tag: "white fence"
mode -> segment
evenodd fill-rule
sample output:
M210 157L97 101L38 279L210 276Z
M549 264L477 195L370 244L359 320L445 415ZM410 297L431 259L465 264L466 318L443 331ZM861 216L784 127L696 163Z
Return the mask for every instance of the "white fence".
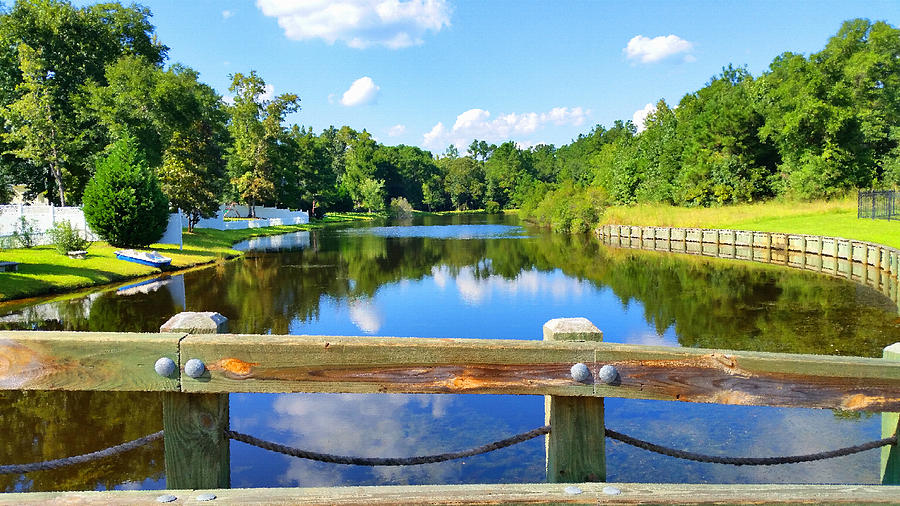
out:
M255 206L255 213L258 219L225 221L226 212L229 217L242 217L249 215L249 208L245 206L234 206L233 208L239 215L234 216L234 212L221 206L216 216L208 219L201 219L194 228L209 228L219 230L229 230L266 227L270 226L300 224L304 224L309 222L308 212L298 211L259 206ZM187 217L183 217L182 226L186 228L188 224Z
M90 228L87 224L82 209L77 207L58 207L47 205L31 205L16 204L12 205L0 205L0 239L7 239L1 243L9 243L8 238L17 231L23 217L34 232L35 245L47 244L51 242L48 232L58 222L67 221L88 239L93 241L101 239ZM166 230L158 243L182 245L181 212L170 215Z

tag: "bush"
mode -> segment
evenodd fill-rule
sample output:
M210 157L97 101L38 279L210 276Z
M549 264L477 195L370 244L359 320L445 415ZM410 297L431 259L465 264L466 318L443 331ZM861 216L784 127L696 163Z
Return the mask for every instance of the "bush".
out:
M389 208L389 213L391 217L398 219L411 219L413 216L413 209L405 197L399 197L391 200Z
M71 251L77 251L86 250L91 243L80 236L78 230L71 225L69 221L62 221L56 223L48 232L56 249L59 253L64 255Z
M23 248L29 248L34 247L37 233L35 227L23 215L16 223L16 227L12 234L13 244L18 243Z
M150 170L133 137L125 137L113 144L108 155L98 161L94 176L85 188L83 210L87 222L93 231L112 245L118 247L143 247L158 241L164 232L168 221L168 201L162 192L155 176Z
M490 200L485 203L484 208L485 212L491 214L495 214L500 212L500 204L492 200Z
M566 185L545 194L544 198L533 207L529 207L523 218L551 228L555 231L565 233L582 233L587 232L598 223L608 203L608 199L605 193L600 189L593 187L578 189L570 185Z

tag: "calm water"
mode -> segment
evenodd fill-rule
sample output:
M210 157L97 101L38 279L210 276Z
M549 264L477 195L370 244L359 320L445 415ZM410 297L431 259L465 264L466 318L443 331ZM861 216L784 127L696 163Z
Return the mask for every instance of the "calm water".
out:
M874 290L843 280L783 268L740 262L608 248L587 237L567 237L523 228L510 218L479 216L434 219L400 226L367 225L247 241L241 247L252 251L245 258L153 282L88 292L62 300L0 305L0 328L111 331L153 331L179 311L217 311L229 317L232 332L539 339L543 322L555 317L584 316L601 328L608 342L791 352L880 356L882 347L900 340L896 306ZM235 430L312 450L361 456L406 456L463 449L543 425L542 396L422 395L232 394L230 423ZM761 456L815 452L880 437L880 417L819 410L761 408L607 399L607 426L644 439L706 453ZM147 394L0 392L0 464L28 462L91 451L161 429L159 395ZM306 462L232 442L232 485L238 487L424 483L539 482L545 478L542 438L482 456L449 463L401 468L366 468ZM878 482L878 451L824 462L762 468L746 468L682 462L610 442L607 449L609 481L664 482L791 482L836 483ZM117 458L57 471L0 477L4 491L164 487L162 443Z

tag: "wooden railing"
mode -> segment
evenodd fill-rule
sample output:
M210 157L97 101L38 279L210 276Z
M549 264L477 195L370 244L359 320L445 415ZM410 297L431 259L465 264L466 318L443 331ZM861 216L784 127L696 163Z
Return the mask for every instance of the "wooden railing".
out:
M366 502L458 501L591 501L615 499L587 482L605 480L603 397L616 397L741 405L828 408L883 412L885 436L893 435L900 406L900 344L886 348L884 359L657 347L602 342L602 333L584 318L552 320L544 326L544 341L324 336L222 335L228 321L216 313L182 313L168 322L159 334L0 331L0 389L164 391L164 420L167 485L171 489L218 489L220 497L240 501L255 499L334 502L360 500L359 489L284 490L261 492L222 491L229 488L228 392L287 392L528 394L547 396L547 421L552 427L547 446L548 484L420 487L375 487L365 489ZM702 498L721 500L811 500L900 501L900 490L890 487L642 485L616 484L624 501L687 502ZM885 447L882 457L883 484L900 483L897 447ZM87 502L152 498L153 492L75 493ZM0 495L0 501L18 502L62 497L73 493ZM170 376L161 376L155 364L168 357L176 366ZM557 482L577 482L583 495L571 496ZM590 373L579 381L573 367L583 363ZM601 374L602 366L614 366L616 375Z

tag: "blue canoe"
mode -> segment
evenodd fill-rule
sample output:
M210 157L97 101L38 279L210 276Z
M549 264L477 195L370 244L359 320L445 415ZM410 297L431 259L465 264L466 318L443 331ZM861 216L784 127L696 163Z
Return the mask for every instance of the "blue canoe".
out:
M120 250L115 252L115 254L118 259L155 267L159 268L167 266L171 263L172 259L161 255L155 251L151 252L145 252L133 250Z

